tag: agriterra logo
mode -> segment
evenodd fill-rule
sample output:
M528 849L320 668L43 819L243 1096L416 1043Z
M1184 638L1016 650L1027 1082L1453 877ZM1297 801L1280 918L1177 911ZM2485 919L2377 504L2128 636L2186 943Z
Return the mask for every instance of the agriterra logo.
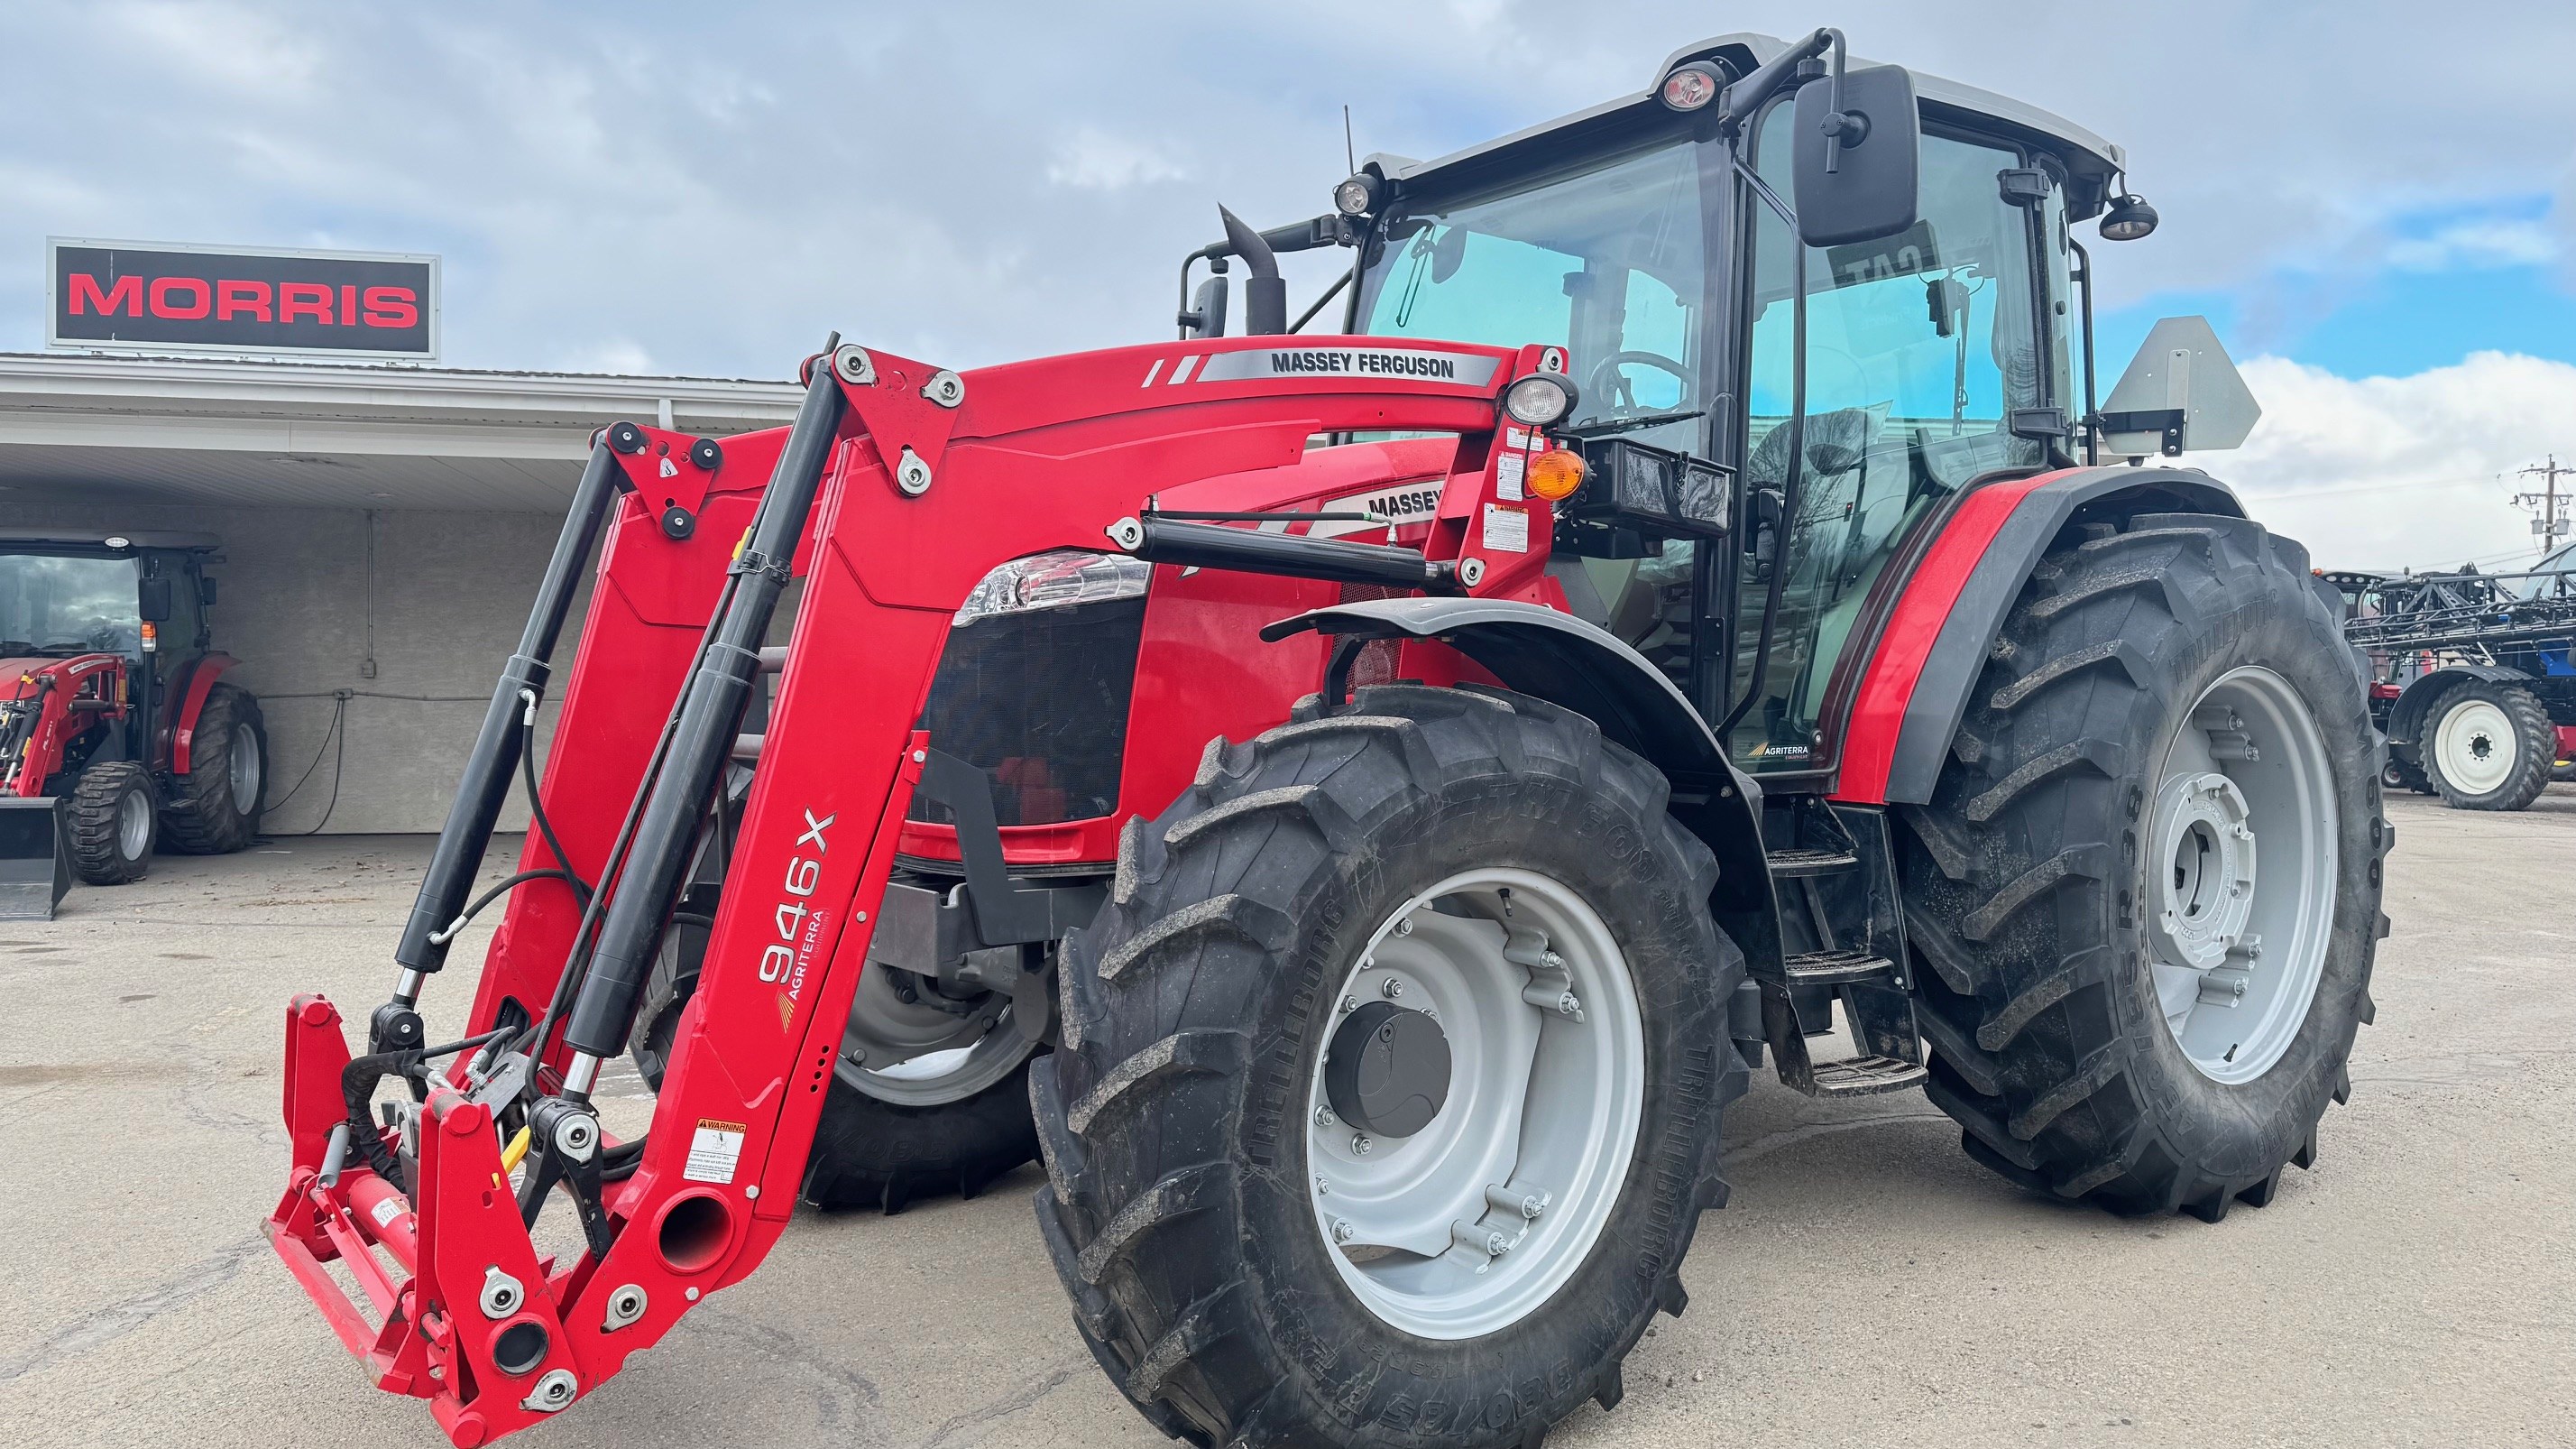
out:
M57 241L51 247L52 310L49 343L53 346L126 350L358 355L427 359L436 357L437 264L435 258L342 253L296 253Z

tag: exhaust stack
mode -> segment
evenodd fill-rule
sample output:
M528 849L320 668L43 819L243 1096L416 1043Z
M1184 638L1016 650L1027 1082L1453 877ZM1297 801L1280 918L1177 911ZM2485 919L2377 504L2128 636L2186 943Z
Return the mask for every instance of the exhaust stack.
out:
M1273 249L1266 239L1229 210L1219 206L1229 248L1244 260L1250 272L1244 283L1245 335L1273 335L1288 332L1286 284L1280 274Z

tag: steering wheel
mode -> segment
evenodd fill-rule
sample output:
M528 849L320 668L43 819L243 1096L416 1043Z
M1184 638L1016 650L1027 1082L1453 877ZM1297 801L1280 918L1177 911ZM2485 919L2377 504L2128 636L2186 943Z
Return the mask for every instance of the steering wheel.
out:
M1584 396L1598 400L1606 407L1610 392L1624 381L1618 377L1618 368L1631 364L1643 365L1668 373L1680 383L1682 396L1686 405L1695 384L1695 374L1679 361L1657 353L1637 350L1622 350L1605 356L1591 370L1584 387ZM1636 405L1631 401L1624 406L1633 409Z

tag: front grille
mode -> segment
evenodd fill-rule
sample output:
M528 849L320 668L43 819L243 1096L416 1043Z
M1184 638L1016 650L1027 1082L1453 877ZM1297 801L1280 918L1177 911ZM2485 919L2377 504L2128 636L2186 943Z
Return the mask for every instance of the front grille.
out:
M935 747L989 772L998 824L1040 825L1105 817L1114 814L1145 602L1138 598L1032 613L989 616L951 631L920 722ZM908 818L923 823L954 824L948 809L917 795Z

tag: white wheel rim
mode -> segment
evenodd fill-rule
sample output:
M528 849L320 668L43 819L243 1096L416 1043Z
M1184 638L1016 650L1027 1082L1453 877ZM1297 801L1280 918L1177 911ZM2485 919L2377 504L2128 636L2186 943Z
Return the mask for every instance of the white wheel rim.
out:
M227 771L232 803L237 814L247 815L256 810L263 782L257 737L248 729L236 727L232 732L228 753Z
M1634 1153L1644 1099L1644 1034L1635 988L1617 939L1599 914L1563 883L1522 869L1487 869L1456 875L1417 895L1383 922L1325 1007L1337 1025L1351 1006L1378 1000L1431 1013L1447 1040L1452 1062L1447 1099L1425 1127L1403 1138L1374 1139L1332 1114L1324 1076L1330 1032L1310 1068L1305 1108L1309 1193L1318 1228L1341 1279L1375 1317L1422 1338L1457 1341L1496 1332L1536 1312L1581 1267L1616 1208Z
M121 858L130 860L142 857L148 848L152 823L152 805L146 793L140 790L130 790L121 798L118 808L118 847Z
M2436 732L2435 751L2444 780L2465 795L2484 795L2499 789L2512 777L2518 764L2519 740L2512 723L2503 710L2489 700L2467 700L2445 713Z
M2263 1077L2294 1042L2313 1001L2332 934L2339 842L2339 809L2322 732L2293 686L2270 670L2247 666L2224 675L2201 695L2166 751L2147 835L2146 921L2155 987L2169 1029L2199 1072L2215 1081L2240 1085Z

